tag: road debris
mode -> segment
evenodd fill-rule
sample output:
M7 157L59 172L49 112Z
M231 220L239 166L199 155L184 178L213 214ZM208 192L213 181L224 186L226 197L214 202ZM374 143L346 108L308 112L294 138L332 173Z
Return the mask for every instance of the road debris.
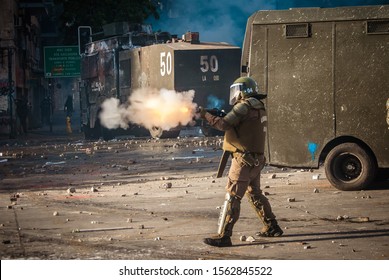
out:
M357 222L363 222L361 223L366 222L370 222L370 218L368 217L359 217L354 220Z
M189 156L185 157L172 157L172 159L173 161L178 160L182 160L195 159L198 163L199 159L201 159L205 157L203 156Z
M73 187L67 189L67 193L72 194L70 193L75 193L76 191L77 190Z
M246 238L246 242L255 242L256 240L253 236L249 236Z
M341 215L337 216L336 220L339 221L349 219L349 216L346 215L340 216Z
M110 228L102 228L86 229L76 229L72 230L72 233L89 232L106 231L121 230L134 229L131 227L112 227Z
M43 166L43 167L47 166L56 165L61 165L67 163L65 161L61 161L59 162L46 162Z
M241 235L240 237L240 241L245 242L255 242L256 240L253 236L249 236Z
M320 174L316 174L312 176L312 179L315 180L319 180L321 175Z
M240 237L240 241L246 241L247 237L245 235L241 235Z

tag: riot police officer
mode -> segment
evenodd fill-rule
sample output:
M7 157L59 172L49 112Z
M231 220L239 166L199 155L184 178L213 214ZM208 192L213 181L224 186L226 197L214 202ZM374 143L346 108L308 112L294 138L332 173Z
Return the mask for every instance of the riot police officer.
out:
M256 213L264 225L264 228L256 235L268 237L282 236L283 232L278 223L267 198L263 194L260 188L260 175L265 163L264 150L267 125L267 116L263 100L268 94L259 93L257 82L249 77L240 77L230 86L230 103L234 108L223 117L212 115L203 108L199 106L200 116L207 120L212 127L225 132L223 146L223 150L229 152L232 156L232 161L228 175L228 180L226 188L227 193L225 202L220 215L219 222L218 235L204 239L204 243L212 246L223 247L227 247L232 245L231 238L234 225L239 218L241 200L245 194Z

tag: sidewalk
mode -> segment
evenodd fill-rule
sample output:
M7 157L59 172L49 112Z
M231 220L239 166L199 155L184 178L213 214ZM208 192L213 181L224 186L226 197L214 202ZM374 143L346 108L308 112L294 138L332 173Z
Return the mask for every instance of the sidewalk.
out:
M15 139L10 139L8 135L0 135L0 145L12 144L16 143L32 141L34 142L39 141L60 142L72 140L84 139L84 135L81 131L80 117L79 112L75 112L72 118L72 133L68 135L66 128L66 117L64 111L54 111L53 118L52 131L50 131L50 126L46 124L39 128L35 129L28 130L28 134L17 135Z

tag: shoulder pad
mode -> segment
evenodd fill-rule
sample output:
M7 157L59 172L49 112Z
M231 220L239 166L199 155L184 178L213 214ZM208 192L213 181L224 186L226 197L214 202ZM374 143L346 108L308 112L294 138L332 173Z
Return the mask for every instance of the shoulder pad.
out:
M241 103L236 104L233 108L232 110L239 116L245 116L248 112L249 111L249 107L250 105L245 102L241 102Z
M223 119L229 124L233 126L236 126L245 115L247 115L249 108L247 104L240 102L242 103L237 103L232 109Z
M253 108L256 109L265 109L265 107L262 101L255 98L251 98L253 97L249 98L244 101L248 106Z

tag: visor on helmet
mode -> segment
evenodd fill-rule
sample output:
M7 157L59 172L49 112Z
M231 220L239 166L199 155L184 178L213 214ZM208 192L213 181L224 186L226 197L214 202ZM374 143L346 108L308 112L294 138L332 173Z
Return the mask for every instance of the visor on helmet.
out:
M243 83L235 83L230 86L230 97L229 101L230 105L234 105L239 99L239 95L240 93L243 89Z

